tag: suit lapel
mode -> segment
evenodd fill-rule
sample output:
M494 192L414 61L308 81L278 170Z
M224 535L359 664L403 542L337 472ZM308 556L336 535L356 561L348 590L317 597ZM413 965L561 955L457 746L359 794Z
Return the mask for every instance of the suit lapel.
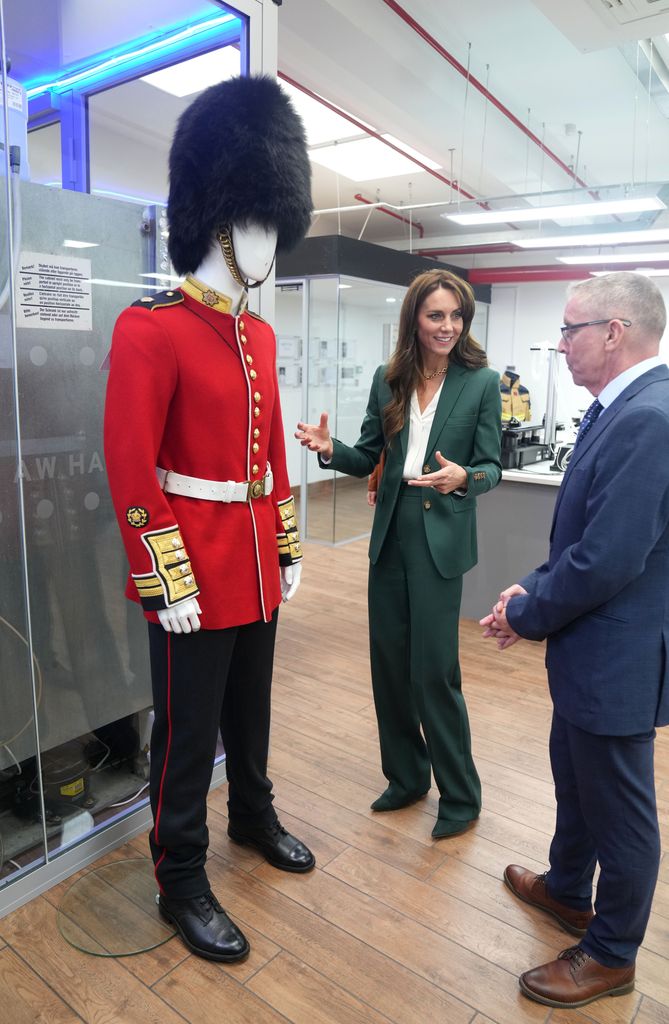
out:
M441 390L428 441L425 457L428 462L436 447L442 431L467 381L467 372L464 367L455 364L451 364L447 375Z

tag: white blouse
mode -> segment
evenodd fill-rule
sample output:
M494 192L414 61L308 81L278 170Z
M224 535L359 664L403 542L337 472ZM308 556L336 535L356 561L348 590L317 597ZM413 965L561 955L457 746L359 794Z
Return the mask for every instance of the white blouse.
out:
M416 390L411 396L409 433L406 456L403 473L403 480L415 479L423 473L423 468L430 432L443 384L443 380L432 399L421 414Z

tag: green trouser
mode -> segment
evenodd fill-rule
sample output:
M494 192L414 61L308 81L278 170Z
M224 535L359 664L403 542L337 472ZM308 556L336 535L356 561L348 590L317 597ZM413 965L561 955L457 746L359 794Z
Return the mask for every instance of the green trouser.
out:
M396 796L418 796L430 788L430 765L440 794L438 819L466 823L478 817L481 805L481 786L471 753L471 739L458 658L458 629L463 576L444 580L435 567L428 548L423 521L424 489L403 487L378 562L370 565L368 597L372 683L378 724L383 772Z

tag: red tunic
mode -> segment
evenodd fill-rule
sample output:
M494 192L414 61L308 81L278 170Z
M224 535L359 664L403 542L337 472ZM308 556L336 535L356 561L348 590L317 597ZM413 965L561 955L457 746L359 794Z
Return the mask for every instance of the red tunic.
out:
M110 489L130 565L127 596L142 603L147 619L158 622L156 611L199 594L202 628L226 628L268 618L281 601L279 564L289 565L302 558L289 484L275 360L276 338L270 325L247 311L237 317L214 310L179 289L142 300L120 314L113 335L105 414L105 450ZM155 467L213 481L260 481L270 463L274 481L272 494L243 502L223 503L162 492Z

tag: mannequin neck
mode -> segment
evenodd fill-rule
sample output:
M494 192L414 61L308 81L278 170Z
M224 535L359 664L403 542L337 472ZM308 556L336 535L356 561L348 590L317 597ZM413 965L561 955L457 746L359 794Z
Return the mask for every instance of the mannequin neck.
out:
M199 283L205 285L230 298L231 302L230 313L236 316L246 296L246 290L232 276L224 260L219 243L214 239L205 258L191 276L197 279Z

